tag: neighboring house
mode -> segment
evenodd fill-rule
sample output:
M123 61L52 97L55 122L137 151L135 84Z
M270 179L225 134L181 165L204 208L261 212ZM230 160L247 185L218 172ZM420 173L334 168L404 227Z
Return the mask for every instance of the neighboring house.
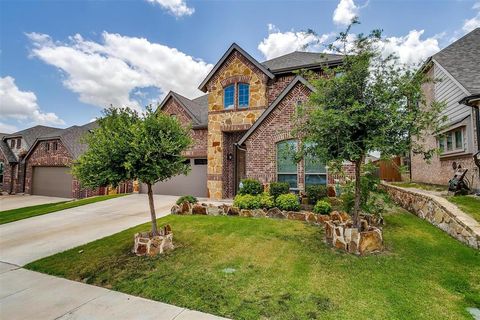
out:
M479 125L478 109L473 108L480 92L480 28L477 28L428 59L424 68L427 75L440 81L424 85L423 89L426 96L427 104L433 101L446 102L446 109L442 112L447 118L446 127L442 132L425 136L425 143L428 148L439 147L440 155L434 157L429 164L421 155L411 155L411 177L413 181L426 183L446 185L453 176L454 172L453 167L459 165L468 170L467 176L472 182L474 189L480 190L479 168L474 163L473 155L479 151Z
M81 137L90 130L95 129L96 121L82 126L74 126L63 129L38 126L4 136L0 144L0 160L5 163L3 187L3 191L10 193L21 193L72 198L81 198L105 193L105 188L99 188L94 190L82 188L77 180L71 175L69 165L85 151L87 146L80 141ZM131 192L132 183L126 183L119 187L124 192Z
M313 161L301 161L297 163L280 155L278 151L289 145L294 147L297 143L291 133L293 128L292 117L298 105L306 101L314 88L306 79L296 73L300 69L309 70L321 76L323 66L334 67L342 64L342 56L333 54L321 55L317 53L295 52L261 63L256 60L236 44L232 44L198 88L207 94L192 100L173 92L169 93L160 105L158 110L175 116L186 125L191 125L191 133L196 144L186 154L193 171L188 175L175 177L165 182L157 183L154 188L155 193L174 194L192 194L198 196L207 196L214 199L231 198L236 193L240 180L247 177L257 179L266 185L275 181L284 181L289 183L293 191L304 191L306 185L333 183L333 177L329 175L325 166ZM346 173L352 174L354 169L353 165L345 164ZM140 192L146 192L144 187Z

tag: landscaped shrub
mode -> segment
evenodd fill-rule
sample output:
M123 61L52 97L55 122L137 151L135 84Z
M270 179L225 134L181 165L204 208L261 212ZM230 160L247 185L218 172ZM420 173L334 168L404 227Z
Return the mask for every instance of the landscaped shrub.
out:
M261 208L268 209L273 208L274 206L274 197L269 194L270 193L264 192L260 195L258 195L258 196L260 200L260 204Z
M299 211L300 209L300 203L297 195L293 194L283 194L278 196L275 202L276 205L279 209L287 211Z
M191 195L183 195L185 196L181 196L176 202L177 205L180 205L185 202L188 202L193 204L198 202L198 199L195 197Z
M279 195L284 194L288 194L289 192L289 184L286 182L272 182L270 185L269 193L275 200Z
M254 179L245 179L241 181L241 186L238 192L238 194L245 195L245 194L256 195L261 194L263 191L263 186L258 180Z
M329 202L320 200L315 205L313 209L314 212L318 214L322 214L325 215L329 214L332 210L332 208Z
M310 185L306 187L306 193L308 200L310 204L315 204L320 200L326 197L327 197L327 187L324 185Z
M260 196L256 195L244 194L245 195L237 194L234 199L233 206L237 207L241 209L257 209L261 208Z

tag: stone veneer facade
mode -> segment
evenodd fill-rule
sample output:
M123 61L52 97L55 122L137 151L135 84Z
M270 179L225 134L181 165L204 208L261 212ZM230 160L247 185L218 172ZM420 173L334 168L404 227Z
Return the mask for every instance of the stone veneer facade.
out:
M234 51L226 60L220 68L207 84L208 94L208 168L207 185L210 198L216 199L220 199L224 197L224 186L230 183L224 173L224 157L226 156L224 140L224 133L244 131L248 130L263 112L266 108L268 103L267 92L267 76L244 57L238 51ZM240 109L236 106L231 110L225 110L223 104L223 88L233 83L248 83L250 87L249 107L244 110Z

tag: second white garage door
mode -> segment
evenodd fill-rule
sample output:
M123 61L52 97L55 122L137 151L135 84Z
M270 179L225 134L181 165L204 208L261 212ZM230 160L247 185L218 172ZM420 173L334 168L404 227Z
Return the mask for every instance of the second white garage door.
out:
M166 181L157 183L153 187L153 192L156 194L171 195L181 196L182 195L192 195L198 197L207 197L207 159L199 158L194 159L190 159L190 163L191 169L188 175L182 175L176 176ZM140 193L147 193L147 186L144 184L140 184Z

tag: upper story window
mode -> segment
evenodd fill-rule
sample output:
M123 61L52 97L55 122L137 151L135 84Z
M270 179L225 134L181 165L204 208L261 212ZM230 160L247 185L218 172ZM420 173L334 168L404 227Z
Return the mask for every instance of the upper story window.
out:
M277 143L276 147L277 151L277 182L285 182L289 183L290 188L294 189L298 188L297 175L297 170L298 164L294 158L294 153L297 147L297 141L293 140L287 140Z
M15 142L16 140L15 139L11 139L10 141L10 145L11 149L15 148Z
M241 83L239 83L238 86L238 107L241 108L247 108L249 104L249 84Z
M17 147L16 145L17 149L20 149L21 145L21 138L18 138L17 141Z
M45 152L49 152L50 148L50 144L51 143L47 142L45 144Z
M58 149L58 144L55 140L55 143L54 141L52 147L53 151L57 151Z
M224 88L224 108L227 109L233 109L234 107L235 89L235 85L233 84Z
M441 135L437 138L438 142L438 146L442 154L446 153L462 151L465 149L463 134L463 128L458 128L460 129L453 130Z

